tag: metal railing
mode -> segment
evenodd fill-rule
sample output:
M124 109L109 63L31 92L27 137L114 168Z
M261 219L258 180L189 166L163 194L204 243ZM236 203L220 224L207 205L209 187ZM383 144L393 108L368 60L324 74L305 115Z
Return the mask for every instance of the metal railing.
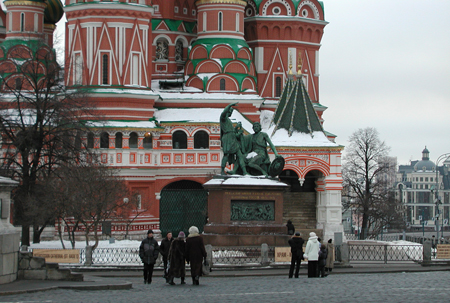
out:
M372 244L363 243L348 245L348 261L353 262L362 262L371 261L388 263L387 262L409 261L420 262L423 258L423 249L422 245L402 245ZM235 266L244 265L258 265L275 262L275 247L268 247L266 260L263 256L264 254L262 246L221 247L212 247L212 264L217 266L224 265L231 265ZM92 251L92 264L97 265L120 266L138 266L142 265L139 255L139 247L133 247L131 248L97 248ZM341 261L343 245L335 247L335 256L337 261ZM85 264L86 260L86 248L80 249L80 257L79 264ZM161 255L156 262L156 266L160 266L162 262Z
M349 261L377 261L386 263L388 262L411 261L418 262L423 259L423 247L420 245L390 245L368 244L353 244L349 246Z
M92 260L93 264L112 265L132 265L141 264L141 260L139 256L139 247L135 247L133 248L96 248L92 253ZM82 248L80 251L80 263L84 264L86 260L86 249Z

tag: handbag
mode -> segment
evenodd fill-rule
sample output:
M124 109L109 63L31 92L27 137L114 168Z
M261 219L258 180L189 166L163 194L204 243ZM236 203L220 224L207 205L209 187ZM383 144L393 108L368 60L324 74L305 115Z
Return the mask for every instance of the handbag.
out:
M205 259L202 265L202 274L205 275L209 275L209 274L211 270L209 263L209 262Z

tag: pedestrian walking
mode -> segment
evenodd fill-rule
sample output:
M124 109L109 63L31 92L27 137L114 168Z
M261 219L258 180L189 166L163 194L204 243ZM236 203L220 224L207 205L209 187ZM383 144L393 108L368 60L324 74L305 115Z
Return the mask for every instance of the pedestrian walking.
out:
M295 228L291 220L288 220L286 226L287 227L287 231L288 235L294 235L295 231Z
M305 251L304 257L308 260L308 278L313 278L318 277L318 261L319 245L318 238L314 232L311 232L306 246Z
M203 239L199 234L198 228L192 225L189 229L189 234L186 240L186 261L189 265L190 262L191 274L193 285L199 285L199 277L202 276L202 265L203 261L207 256L204 244Z
M334 267L335 255L334 248L334 244L332 243L332 239L329 239L326 247L328 252L327 254L326 265L325 269L328 274L332 272L332 270Z
M319 273L319 277L323 277L322 278L326 277L325 270L327 255L327 250L325 245L322 245L320 248L319 252L318 265Z
M166 278L166 283L167 281L167 268L168 256L171 244L173 240L172 234L173 233L169 232L165 235L167 236L161 241L160 250L160 252L163 258L164 269L164 273L163 277Z
M159 253L159 246L157 241L153 237L153 232L150 228L147 233L147 238L143 239L140 246L139 251L139 255L144 265L143 273L144 277L144 284L151 284L154 266Z
M288 242L291 248L291 263L289 273L289 278L292 278L294 274L294 267L295 269L295 278L299 278L299 273L301 261L303 258L303 247L304 241L301 236L300 232L296 232Z
M167 274L168 280L169 285L175 285L174 278L181 278L181 284L185 284L185 260L186 262L185 253L185 235L183 231L180 231L177 238L171 243L170 249L168 255L169 266Z

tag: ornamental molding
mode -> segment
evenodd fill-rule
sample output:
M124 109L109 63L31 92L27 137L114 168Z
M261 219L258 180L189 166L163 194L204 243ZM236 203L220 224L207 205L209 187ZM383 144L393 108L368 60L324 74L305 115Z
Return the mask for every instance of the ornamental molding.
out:
M246 1L238 0L198 0L195 4L198 6L204 4L214 4L218 3L225 4L234 4L246 6L247 4L247 2Z
M320 14L318 9L312 1L306 0L307 1L303 1L299 6L297 10L297 15L301 17L302 17L301 9L305 6L309 6L313 11L314 15L314 19L318 19L320 18Z
M14 5L25 6L34 6L46 8L47 7L47 3L36 2L32 1L5 1L4 4L6 7Z
M268 0L264 5L262 11L262 15L265 16L267 15L267 9L270 5L274 3L278 3L282 4L286 7L288 16L292 16L292 10L289 4L286 0Z

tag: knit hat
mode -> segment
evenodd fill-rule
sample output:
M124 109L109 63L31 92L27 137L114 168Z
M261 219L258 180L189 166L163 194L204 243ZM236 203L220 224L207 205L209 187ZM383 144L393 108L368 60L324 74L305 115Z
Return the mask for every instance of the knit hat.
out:
M300 232L296 232L295 235L296 236L300 236Z
M151 229L149 229L147 233L148 234L152 233L153 235L153 230Z
M314 232L310 232L309 236L312 237L316 237L316 234Z
M185 238L185 233L182 231L180 231L178 235L178 238Z

